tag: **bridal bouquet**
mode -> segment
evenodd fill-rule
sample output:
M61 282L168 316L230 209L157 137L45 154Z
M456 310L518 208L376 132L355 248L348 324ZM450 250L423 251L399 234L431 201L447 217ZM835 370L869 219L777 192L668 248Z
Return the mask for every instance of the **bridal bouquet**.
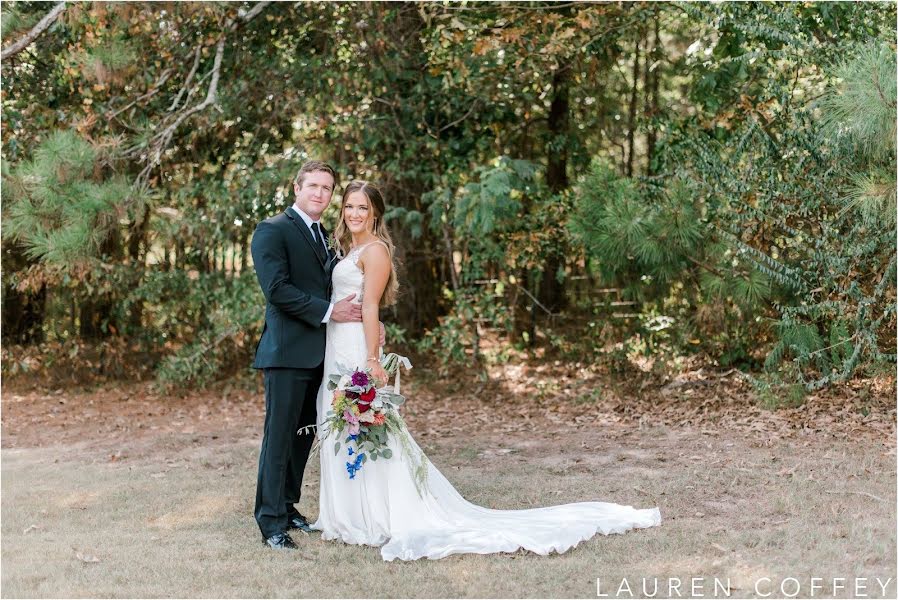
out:
M399 392L399 366L412 367L407 358L391 354L381 360L386 372L396 372L396 386L384 385L377 388L369 370L354 369L350 370L338 365L339 373L329 375L328 388L332 393L331 408L323 422L328 434L335 433L338 438L334 445L334 454L338 454L345 443L349 459L345 466L350 479L354 479L357 472L368 459L375 461L379 458L390 459L393 453L387 444L390 435L398 437L404 448L408 447L407 430L397 409L406 400ZM346 438L340 441L345 432Z

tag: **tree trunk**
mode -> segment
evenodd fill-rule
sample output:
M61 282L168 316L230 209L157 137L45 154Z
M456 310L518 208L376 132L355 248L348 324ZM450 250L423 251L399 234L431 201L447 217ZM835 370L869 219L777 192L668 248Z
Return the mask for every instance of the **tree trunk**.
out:
M34 344L39 343L44 340L43 327L47 294L46 286L42 286L37 292L32 293L19 291L4 278L2 289L2 301L0 301L0 319L2 319L2 334L4 342L19 344ZM28 267L30 263L22 251L21 247L14 243L6 243L2 252L2 267L5 274L14 273Z
M446 302L442 287L447 284L457 286L457 279L445 277L444 268L453 269L451 252L447 257L444 244L426 228L416 240L405 227L391 225L391 230L399 254L397 258L401 266L400 291L396 312L399 323L411 335L416 336L437 324L439 316L445 313ZM415 181L406 181L400 186L391 186L385 190L389 197L394 198L397 204L414 210L425 211L425 207L420 203L421 184Z
M569 69L564 69L556 72L553 78L553 89L554 93L548 118L548 123L550 138L550 147L547 152L548 162L546 180L550 190L555 194L568 188L567 165L567 139L569 123Z
M569 124L569 69L562 69L553 74L553 96L548 119L549 135L550 144L546 151L548 159L546 178L547 185L553 194L560 194L569 187L567 171L568 155L567 155ZM557 277L559 270L563 268L566 246L562 224L550 224L552 244L548 249L548 255L541 271L537 276L539 285L536 295L541 304L553 312L557 312L565 303L564 287ZM535 332L536 311L541 309L534 301L531 305L531 331Z
M660 115L659 106L659 84L661 68L660 64L661 56L659 15L657 11L654 16L654 27L653 44L651 54L651 59L646 61L646 74L645 83L648 90L647 97L648 105L646 113L650 123L647 135L647 174L650 176L655 174L655 167L654 162L657 139L657 119ZM650 70L652 64L654 68Z
M639 75L640 59L640 49L641 37L636 40L632 74L632 85L630 97L628 121L628 151L626 173L628 177L633 177L633 170L635 150L635 135Z
M248 243L249 233L249 229L244 229L240 236L239 248L240 250L240 273L243 273L248 267L248 260L249 247Z
M44 338L42 325L44 320L45 305L47 294L46 286L42 286L36 293L26 293L20 292L13 287L3 284L2 316L3 340L8 343L21 344L36 344L42 342Z
M114 309L118 299L108 292L104 292L94 296L89 295L83 298L80 304L79 319L79 334L82 339L96 340L111 334L118 334L118 325L114 316ZM123 246L119 230L113 229L101 245L100 254L104 259L118 264L123 256Z
M186 262L185 251L185 246L182 238L179 236L175 244L175 249L174 262L175 270L184 270Z
M146 238L149 222L149 209L145 208L144 212L139 224L132 226L129 235L128 251L132 269L136 270L135 274L136 278L135 286L139 284L143 277L146 267L145 255L146 251ZM133 302L128 321L130 331L136 334L142 330L142 316L144 307L142 302Z

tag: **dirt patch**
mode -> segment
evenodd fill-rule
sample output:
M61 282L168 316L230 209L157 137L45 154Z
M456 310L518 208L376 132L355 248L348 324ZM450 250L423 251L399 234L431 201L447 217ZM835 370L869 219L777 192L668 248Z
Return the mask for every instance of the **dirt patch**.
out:
M893 448L896 414L894 378L858 380L808 396L800 408L762 409L745 378L735 370L721 373L699 369L662 384L603 375L567 365L512 365L494 366L486 383L473 377L441 380L419 368L405 378L403 390L410 399L404 411L414 435L423 442L457 434L530 436L599 431L606 437L620 436L645 427L688 427L711 437L742 435L767 446L782 438L813 438L862 439ZM114 461L129 457L161 455L190 446L207 447L260 437L264 418L264 400L258 377L221 384L205 390L179 394L161 394L149 383L106 384L90 389L65 388L42 390L5 387L2 400L2 444L4 448L68 446Z
M165 456L168 452L187 446L227 443L258 435L265 414L261 396L251 391L224 386L219 389L180 395L159 394L150 383L130 384L106 385L91 390L15 391L3 390L3 448L69 446L76 452L106 452L110 461L131 457L156 455Z

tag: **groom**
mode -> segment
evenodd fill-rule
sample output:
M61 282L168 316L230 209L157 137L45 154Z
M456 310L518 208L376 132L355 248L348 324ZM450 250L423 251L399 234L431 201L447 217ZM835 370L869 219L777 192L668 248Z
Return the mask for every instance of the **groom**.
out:
M316 397L322 378L327 322L361 322L361 305L353 302L354 294L333 304L329 303L332 269L336 257L326 244L327 234L318 221L332 199L336 181L335 170L321 161L308 161L299 169L294 181L295 203L283 213L259 223L252 239L251 248L255 271L266 301L265 325L257 348L253 367L264 371L266 415L259 464L255 510L255 517L266 543L274 549L297 548L287 531L291 529L311 531L307 520L293 507L300 499L303 473L315 435L309 429L298 435L296 430L316 423Z

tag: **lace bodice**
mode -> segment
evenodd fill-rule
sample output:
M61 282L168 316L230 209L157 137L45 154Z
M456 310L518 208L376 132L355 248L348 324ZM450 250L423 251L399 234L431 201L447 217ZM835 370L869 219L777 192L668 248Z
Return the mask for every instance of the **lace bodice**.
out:
M374 241L354 248L334 267L332 278L333 289L331 301L336 302L351 294L357 294L354 302L361 303L364 291L364 274L358 266L358 261L361 254L370 245L379 243L384 244L379 240Z

